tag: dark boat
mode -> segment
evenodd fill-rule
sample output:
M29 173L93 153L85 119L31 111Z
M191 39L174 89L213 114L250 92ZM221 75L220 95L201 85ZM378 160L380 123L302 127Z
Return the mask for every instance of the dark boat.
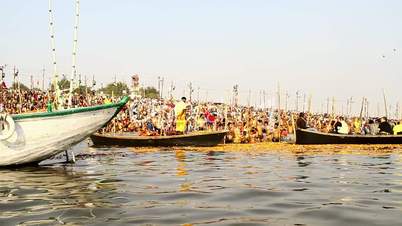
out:
M347 135L339 134L325 133L303 129L296 129L296 144L402 144L402 135Z
M102 134L96 133L90 136L95 146L113 146L136 147L160 147L183 146L215 146L223 142L224 138L228 131L222 131L220 132L209 132L189 134L184 135L162 136L139 136L127 134Z

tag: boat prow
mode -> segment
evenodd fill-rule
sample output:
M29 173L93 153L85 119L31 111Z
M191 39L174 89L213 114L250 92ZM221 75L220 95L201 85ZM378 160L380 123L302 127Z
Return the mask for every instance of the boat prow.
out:
M129 97L125 97L118 103L113 103L96 106L70 109L51 112L34 113L13 115L11 116L15 124L15 129L10 137L6 139L0 140L0 166L5 166L37 163L61 152L67 149L71 146L80 142L112 120L128 101Z

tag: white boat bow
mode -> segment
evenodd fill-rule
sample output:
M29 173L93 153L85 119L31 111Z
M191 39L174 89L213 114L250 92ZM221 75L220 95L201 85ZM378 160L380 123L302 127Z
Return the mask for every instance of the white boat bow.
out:
M90 107L76 108L65 110L50 112L12 115L11 118L15 125L15 130L9 126L3 126L3 129L0 133L0 166L21 165L21 164L38 163L67 149L71 146L80 142L101 128L115 116L128 101L128 97L124 97L119 103L113 104L108 104ZM9 131L13 132L10 136Z

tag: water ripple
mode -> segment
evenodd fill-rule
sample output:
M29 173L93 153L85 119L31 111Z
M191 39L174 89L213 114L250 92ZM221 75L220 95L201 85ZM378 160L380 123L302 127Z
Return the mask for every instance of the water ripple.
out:
M181 225L185 226L196 225L382 225L402 225L401 211L402 207L402 156L396 153L376 156L347 154L321 154L305 155L301 151L291 155L278 152L260 152L256 154L236 152L212 151L200 152L189 149L163 149L147 152L138 152L134 149L101 148L97 149L81 145L76 148L76 152L83 152L75 165L57 164L53 166L5 170L0 170L0 225Z

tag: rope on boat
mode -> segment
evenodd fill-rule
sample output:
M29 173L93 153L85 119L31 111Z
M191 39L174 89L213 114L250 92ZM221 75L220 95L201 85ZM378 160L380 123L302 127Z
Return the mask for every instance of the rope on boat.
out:
M0 114L0 140L6 140L12 136L14 134L15 130L15 123L13 119L9 115L5 114Z

